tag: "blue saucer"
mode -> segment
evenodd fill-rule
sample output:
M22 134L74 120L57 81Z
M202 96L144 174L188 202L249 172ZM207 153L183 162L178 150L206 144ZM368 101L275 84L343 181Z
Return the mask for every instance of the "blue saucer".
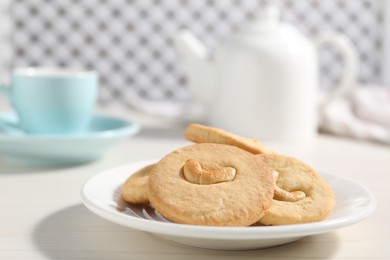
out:
M89 162L99 159L107 149L122 140L138 133L141 127L135 122L130 121L114 117L102 115L95 115L87 132L82 134L72 135L33 135L24 133L12 134L0 131L0 156L19 161L43 164L73 164ZM0 118L5 119L11 122L16 120L15 115L8 113L6 114L1 114Z

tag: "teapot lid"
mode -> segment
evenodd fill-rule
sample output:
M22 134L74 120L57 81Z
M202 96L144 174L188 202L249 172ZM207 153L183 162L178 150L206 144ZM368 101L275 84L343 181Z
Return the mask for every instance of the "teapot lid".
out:
M279 9L275 6L271 5L267 6L265 6L265 7L259 10L255 16L255 23L261 23L274 24L279 22L280 13Z
M267 32L272 31L281 26L287 25L285 23L281 23L280 20L280 12L278 7L271 5L270 6L266 6L257 11L255 15L254 20L251 22L245 27L240 30L241 33L252 33L250 34L257 33L267 31Z
M273 5L269 5L264 7L257 11L255 15L254 20L240 30L239 30L237 35L238 37L242 36L255 35L265 34L268 36L275 34L280 35L286 35L286 33L290 35L301 35L300 31L296 27L291 24L280 21L280 12L278 7Z

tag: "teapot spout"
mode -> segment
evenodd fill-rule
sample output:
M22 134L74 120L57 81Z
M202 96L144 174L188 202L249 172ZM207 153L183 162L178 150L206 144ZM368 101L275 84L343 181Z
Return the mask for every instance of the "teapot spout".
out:
M181 57L189 86L190 95L194 100L207 106L213 98L214 87L213 70L213 66L209 52L206 47L194 34L187 30L183 30L173 38L178 52Z

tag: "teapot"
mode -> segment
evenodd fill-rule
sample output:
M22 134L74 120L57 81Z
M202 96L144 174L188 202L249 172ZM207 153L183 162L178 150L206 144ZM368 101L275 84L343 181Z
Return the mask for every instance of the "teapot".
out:
M279 11L276 7L268 6L258 12L254 21L228 39L212 55L195 35L187 30L180 31L174 38L175 45L184 65L189 85L190 94L194 100L202 104L207 112L207 119L209 124L243 136L274 141L300 141L311 140L317 135L318 105L318 48L330 44L338 48L344 59L344 73L339 84L326 94L326 100L342 95L353 85L358 64L356 51L352 43L346 36L339 33L328 34L313 42L292 25L279 21Z

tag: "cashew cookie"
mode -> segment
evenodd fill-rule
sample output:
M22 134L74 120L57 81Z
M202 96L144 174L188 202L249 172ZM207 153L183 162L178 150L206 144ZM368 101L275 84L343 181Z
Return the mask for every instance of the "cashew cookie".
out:
M271 206L274 188L274 183L272 175L272 169L259 157L234 146L221 144L204 143L190 145L176 150L162 158L153 168L149 176L148 188L150 204L162 215L173 222L186 224L216 226L248 226L259 220Z
M199 124L190 124L187 128L184 137L188 140L197 143L215 143L232 145L240 148L254 154L274 154L275 152L270 149L266 146L257 140L253 139L246 138L226 131L222 129L206 126Z
M297 159L290 157L275 154L273 155L260 155L269 166L274 169L273 173L275 180L274 198L271 207L265 215L259 220L258 224L267 225L280 225L304 223L320 221L327 217L331 212L335 205L335 198L332 190L325 181L312 167Z
M130 176L125 182L122 187L122 198L127 202L137 204L144 204L149 203L148 189L147 186L149 175L151 170L154 166L154 164L145 167L139 170Z

